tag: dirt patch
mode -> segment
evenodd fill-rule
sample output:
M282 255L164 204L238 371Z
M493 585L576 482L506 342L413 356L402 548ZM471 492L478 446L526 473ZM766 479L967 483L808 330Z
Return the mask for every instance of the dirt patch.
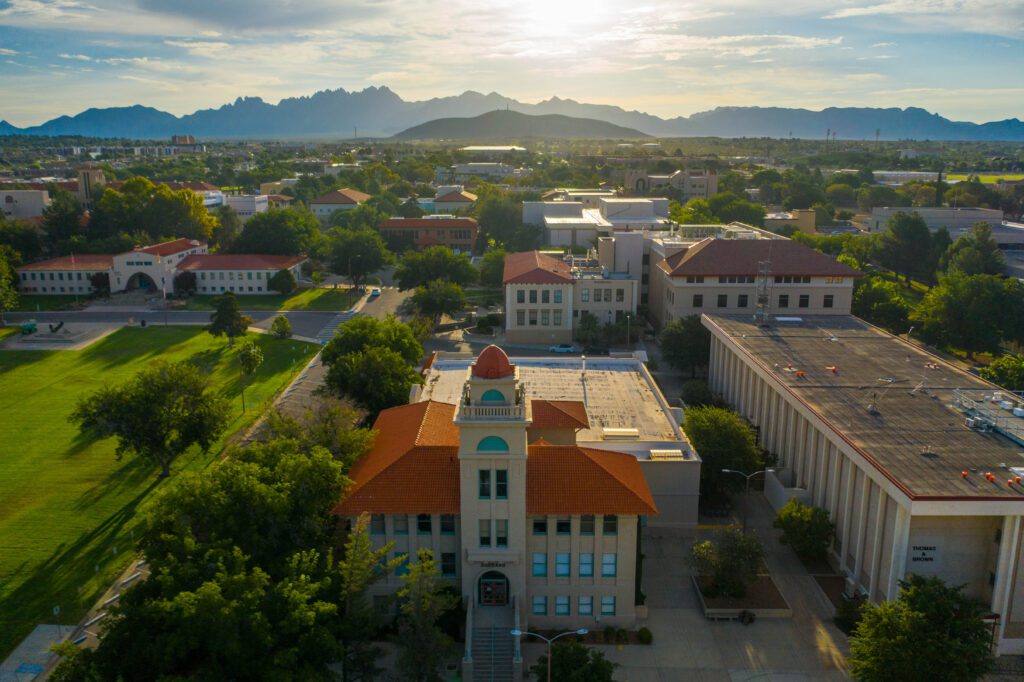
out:
M837 575L814 575L813 577L834 607L838 609L844 599L843 594L845 586L845 577Z
M745 609L749 610L772 609L789 609L789 606L771 579L769 575L759 575L747 588L747 594L741 598L737 598L721 596L715 597L708 597L706 593L708 579L698 579L697 583L701 591L707 609Z

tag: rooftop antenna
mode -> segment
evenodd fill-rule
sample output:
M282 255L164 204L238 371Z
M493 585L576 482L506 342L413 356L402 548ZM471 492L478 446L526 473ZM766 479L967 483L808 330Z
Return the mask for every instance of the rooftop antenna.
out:
M767 259L758 262L758 272L756 282L756 302L755 321L758 326L765 327L769 325L770 321L770 302L772 286L771 265L771 260L772 240L769 240L768 255Z

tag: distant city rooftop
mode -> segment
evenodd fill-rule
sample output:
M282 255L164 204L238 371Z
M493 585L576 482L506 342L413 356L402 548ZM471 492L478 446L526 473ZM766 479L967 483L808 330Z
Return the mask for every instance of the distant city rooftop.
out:
M1024 437L1024 418L1012 410L1024 403L1017 397L853 316L776 317L768 328L759 327L749 316L705 315L706 319L725 334L738 347L855 448L886 477L915 499L973 499L1024 500L1024 486L1007 484L1007 479L1024 470L1024 446L1012 440L1013 434ZM967 417L985 415L993 429L969 428ZM969 413L964 406L970 402L978 407ZM989 472L996 476L992 483L983 476ZM998 434L999 428L1012 437Z
M511 362L518 368L528 399L583 401L591 427L578 432L577 441L590 447L633 453L641 458L647 457L651 449L678 449L692 453L674 410L666 402L642 362L632 357L583 358L576 356L561 357L510 357ZM425 382L418 399L457 403L462 395L468 369L475 358L467 353L438 353L425 375Z

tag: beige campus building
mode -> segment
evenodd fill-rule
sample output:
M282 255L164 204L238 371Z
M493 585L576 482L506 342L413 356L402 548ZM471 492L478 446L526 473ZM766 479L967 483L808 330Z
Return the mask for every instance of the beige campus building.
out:
M509 358L498 346L490 346L477 357L466 354L435 354L424 371L424 385L415 389L410 404L383 411L373 426L377 434L372 450L351 468L352 486L335 512L351 519L369 513L371 535L376 547L393 542L393 557L402 561L399 570L372 588L381 599L398 589L408 561L415 561L418 549L430 549L443 577L459 591L468 610L466 662L471 670L478 655L473 639L508 645L512 627L539 629L633 627L637 619L637 596L641 583L636 561L641 526L650 522L679 527L695 526L700 461L679 428L679 415L667 406L639 358L607 358L595 361L572 358ZM494 664L489 646L486 664Z
M600 324L620 322L628 316L635 319L639 293L639 277L627 272L615 272L601 265L597 259L572 257L558 258L533 251L510 254L506 257L503 281L505 297L505 336L509 343L553 344L572 342L574 329L583 315L592 314Z
M703 323L712 332L710 386L758 428L763 446L779 456L780 467L767 478L765 494L776 509L792 497L827 510L837 529L831 553L835 566L847 577L847 594L859 593L877 602L897 597L899 581L912 573L938 577L986 603L993 614L994 641L1000 654L1024 654L1024 563L1021 555L1024 509L1024 402L1019 398L850 315L775 317L760 325L745 315L704 314Z
M651 314L659 325L678 319L705 313L755 315L761 302L762 311L779 315L848 315L852 304L853 282L861 273L821 253L788 239L724 239L709 237L697 242L684 245L661 242L652 249L649 300ZM661 257L660 249L667 245L672 249L668 256Z

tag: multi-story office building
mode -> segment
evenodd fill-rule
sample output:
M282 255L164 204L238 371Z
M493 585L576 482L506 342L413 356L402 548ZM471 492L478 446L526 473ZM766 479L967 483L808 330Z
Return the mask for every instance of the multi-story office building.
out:
M457 217L449 215L431 215L420 218L408 218L394 217L384 221L378 227L380 234L393 249L414 247L418 249L438 245L450 248L457 253L470 253L476 242L479 231L479 225L475 219L467 217Z
M1024 654L1024 562L1021 555L1024 509L1024 400L906 342L848 315L775 317L765 326L744 315L704 314L703 323L711 332L710 387L759 428L762 446L779 456L780 467L766 479L766 495L776 508L793 496L828 511L837 529L831 552L833 562L847 578L847 594L859 593L877 602L897 597L899 581L911 573L939 577L951 585L964 585L966 593L985 602L993 615L993 639L999 654Z
M680 430L678 413L667 405L639 358L510 358L499 348L491 345L480 354L438 353L427 363L424 386L413 389L413 403L383 411L376 420L374 447L350 471L353 484L334 512L350 519L369 513L371 538L377 547L393 542L391 557L402 561L397 572L372 586L373 595L382 599L399 588L403 574L420 549L430 549L443 577L459 590L468 609L468 632L473 632L477 623L506 622L510 627L497 634L506 642L511 625L526 629L632 626L637 620L636 592L643 584L636 558L641 530L644 524L694 527L701 462ZM464 661L469 671L473 663L470 648Z
M756 311L780 315L845 315L850 312L854 279L861 276L860 272L821 253L788 239L723 239L708 237L694 244L682 245L651 268L649 308L658 324L696 314L715 312L721 314L735 313L753 316Z
M718 192L718 178L717 173L714 169L688 170L677 170L670 174L664 175L649 174L646 170L631 170L625 171L623 184L627 191L645 193L659 187L670 187L682 193L681 200L684 202L694 198L709 198Z
M571 257L557 258L535 251L510 254L506 257L503 281L505 293L505 335L508 342L553 344L573 341L573 331L582 317L588 314L595 316L600 324L623 321L627 315L635 318L639 292L639 277L627 272L615 272L599 265L595 259Z

